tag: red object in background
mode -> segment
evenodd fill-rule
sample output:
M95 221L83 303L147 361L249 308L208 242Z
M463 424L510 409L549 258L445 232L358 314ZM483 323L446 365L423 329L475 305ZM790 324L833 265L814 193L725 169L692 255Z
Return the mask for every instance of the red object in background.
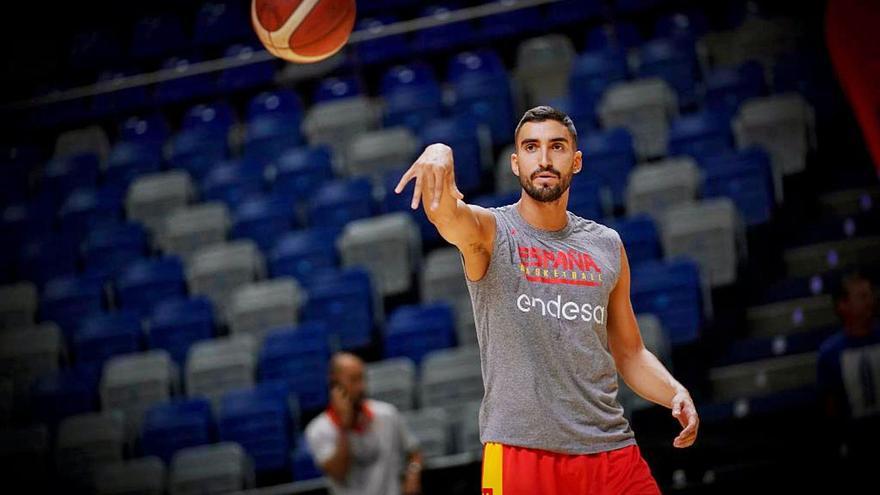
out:
M829 0L825 18L826 32L826 42L839 80L856 116L875 166L880 174L880 1L872 0Z
M301 63L311 63L326 59L340 50L348 40L354 26L356 14L356 5L354 0L252 0L251 16L253 27L261 42L271 54L286 60Z

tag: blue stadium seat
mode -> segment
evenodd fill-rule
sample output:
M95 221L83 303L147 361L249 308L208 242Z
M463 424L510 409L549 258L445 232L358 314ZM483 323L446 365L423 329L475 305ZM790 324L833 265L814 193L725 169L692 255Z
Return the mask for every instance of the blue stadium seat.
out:
M267 381L258 384L254 388L228 392L221 398L217 419L219 441L238 442L252 458L256 472L274 471L289 468L291 425L288 401L289 389L283 381Z
M624 13L628 14L635 13L640 13L648 11L662 4L664 0L616 0L614 6L614 10L619 13Z
M369 179L362 177L350 180L336 180L323 184L313 195L307 206L307 223L311 226L334 226L341 227L352 220L369 217L375 213L375 209L371 184Z
M402 58L408 54L408 45L405 35L398 34L386 36L372 40L363 41L355 45L355 52L361 63L367 65ZM358 20L356 27L357 31L380 34L384 31L384 26L397 22L399 19L392 15L378 15Z
M628 66L625 52L609 50L584 52L575 60L569 80L570 115L579 130L597 127L595 108L604 91L613 83L625 80L628 75Z
M152 16L139 19L135 24L133 28L129 54L136 58L154 58L178 53L182 48L190 45L184 35L184 31L179 18L175 16Z
M78 365L73 367L60 370L55 373L37 378L29 392L31 411L34 419L53 427L65 418L79 414L96 411L98 407L98 385L102 370L98 366L90 365Z
M71 41L67 63L72 67L78 69L92 69L109 66L122 58L122 48L125 44L108 30L90 30L77 33Z
M258 371L259 381L283 381L297 398L300 409L305 414L316 412L327 406L328 396L328 364L330 356L330 348L327 341L328 327L322 322L314 321L303 323L297 326L278 329L271 332L267 335L260 350Z
M172 57L164 62L162 69L174 71L179 77L159 82L156 86L153 97L155 102L162 106L200 98L212 97L217 92L217 88L213 73L192 73L192 65L200 61L195 57Z
M636 47L642 43L642 38L634 24L623 22L617 23L607 24L591 29L587 34L586 41L586 47L588 51L609 50L623 52Z
M441 89L430 66L422 62L392 67L383 75L381 83L381 94L385 101L385 112L384 123L386 127L398 126L403 125L417 133L426 122L442 114L443 106Z
M374 293L369 274L364 269L354 268L341 271L324 271L304 279L309 298L302 315L304 321L326 322L331 343L335 347L348 350L364 347L371 342L374 317L373 299Z
M401 192L400 194L396 194L394 190L406 169L389 170L383 177L383 182L385 193L382 204L382 212L389 213L402 211L406 212L412 216L419 228L423 242L429 244L439 241L441 237L437 229L430 221L421 205L416 210L412 210L410 206L414 191L415 181L410 181Z
M137 223L121 223L113 225L103 225L89 231L82 245L82 253L86 269L100 266L105 267L112 273L117 273L146 256L149 247L147 234L143 226Z
M595 220L604 217L604 211L603 202L601 196L602 183L594 178L584 174L580 174L574 177L571 183L570 190L568 209L573 213L584 218ZM514 202L519 199L520 193L516 193Z
M196 297L191 299L179 298L166 299L157 302L149 316L149 332L147 336L147 347L151 349L165 349L180 367L184 367L189 348L197 341L213 338L215 331L215 320L212 302L205 297Z
M41 181L41 189L47 194L59 201L66 197L69 193L78 188L93 187L97 186L100 166L99 157L93 153L85 152L72 155L54 158L46 164Z
M136 352L140 350L143 333L140 317L135 313L130 311L117 311L112 313L88 316L81 320L79 327L75 330L72 340L72 348L75 361L79 363L103 363L108 359L117 355Z
M715 69L706 76L705 87L705 105L708 110L717 111L733 117L741 103L747 99L764 95L765 89L763 68L758 62L750 61L738 67L724 67Z
M477 123L471 118L460 117L456 118L436 119L428 122L422 129L419 135L422 147L435 143L441 142L450 146L453 150L455 161L455 175L456 183L460 191L467 194L475 191L480 187L483 165Z
M206 104L197 104L188 109L182 120L181 129L200 129L219 134L227 134L236 122L235 112L229 103L223 101L219 102Z
M268 252L280 237L297 226L295 206L291 197L276 194L252 197L239 203L232 216L231 238L247 238L253 240L263 252Z
M658 316L673 346L697 341L700 336L700 329L702 322L702 303L700 279L698 265L694 261L681 259L664 262L646 262L632 268L632 277L631 296L635 313L652 313Z
M321 80L315 90L313 97L313 103L317 103L359 96L363 96L365 92L363 85L357 77L351 76L332 76Z
M114 184L127 187L137 176L160 171L163 161L163 154L162 141L119 141L113 147L110 152L103 179L105 184Z
M143 115L132 116L124 120L120 126L119 137L119 141L136 142L151 142L163 144L170 136L170 130L167 121L160 113L156 112Z
M200 188L201 196L204 200L225 202L232 211L239 203L247 198L261 195L264 190L264 171L259 161L248 159L234 160L222 162L210 169L201 182Z
M141 453L145 456L159 456L165 463L169 463L174 453L184 448L197 446L211 443L215 437L215 427L209 400L204 398L180 398L172 401L158 404L148 409L145 413L141 431Z
M11 247L18 248L26 241L45 237L52 231L54 224L57 198L52 198L46 193L26 201L11 203L4 207L0 219L0 233L5 241L14 243Z
M187 129L179 132L172 137L170 143L169 165L173 168L179 168L187 171L195 180L199 180L216 164L226 159L229 155L228 143L226 134L213 132L203 129Z
M650 261L658 261L662 259L662 253L659 235L654 221L648 214L640 214L635 216L624 218L611 222L607 225L616 230L620 236L626 250L629 263L631 267Z
M251 62L246 65L226 68L221 73L217 82L218 89L223 93L231 93L252 88L259 86L271 84L274 79L276 68L276 62L273 58L259 62ZM223 57L232 58L241 63L251 60L262 52L254 46L243 44L235 44L226 49Z
M632 137L627 129L621 128L615 128L607 131L589 133L580 139L579 145L583 152L583 164L585 171L596 178L603 187L607 187L611 191L613 206L623 206L625 199L625 192L629 173L635 167L636 159Z
M330 147L322 146L315 147L304 147L288 150L277 157L275 161L272 191L277 194L285 195L303 203L309 199L323 184L333 180L334 176Z
M280 89L276 90L262 92L255 96L249 101L246 113L247 119L249 121L262 116L280 116L293 120L300 121L302 117L303 109L302 103L298 95L289 89Z
M669 155L691 155L696 157L721 153L732 150L733 146L732 134L729 121L724 114L708 111L704 111L699 113L684 115L672 121L669 131Z
M527 35L527 33L534 32L542 27L538 21L542 16L540 8L533 6L506 12L499 12L479 19L477 36L482 44L488 45L502 38ZM509 0L506 4L511 6L517 4L519 0Z
M423 29L417 31L411 45L412 53L424 53L447 50L473 41L476 37L476 32L468 21L461 21ZM452 9L442 6L427 6L422 10L421 15L442 19L448 16Z
M134 111L145 108L151 103L151 97L147 86L137 86L98 94L93 97L91 107L95 117L103 117L115 114ZM97 83L106 84L117 87L123 83L124 78L135 75L134 71L111 71L102 71L98 76Z
M0 145L0 160L3 164L0 183L0 207L9 205L15 202L24 202L30 189L30 175L42 161L42 153L40 147L27 145L16 145L12 146Z
M452 109L454 115L468 115L474 117L481 123L489 127L493 143L497 144L509 141L514 129L514 121L512 96L509 78L500 57L494 51L486 49L459 53L451 59L448 65L448 79L451 84L455 98Z
M77 276L71 275L52 279L46 285L41 296L40 307L40 315L42 320L55 321L59 326L69 340L78 327L80 321L86 317L102 313L104 306L104 281L98 277L90 276Z
M551 3L547 8L545 23L546 27L551 30L560 26L577 23L582 23L591 19L599 17L603 14L603 2L600 0L562 0L562 1Z
M20 277L34 282L39 286L56 277L73 274L77 272L78 250L77 241L71 237L58 234L54 234L27 242L22 246L17 270Z
M432 351L455 346L455 322L451 306L446 303L433 303L424 305L410 305L402 306L393 311L389 318L384 337L384 358L404 356L410 358L418 365L426 354Z
M171 256L163 258L138 261L125 269L115 282L116 296L116 303L123 308L145 314L149 312L156 303L168 298L184 297L187 293L186 281L181 260L176 257Z
M677 38L691 41L695 41L708 32L709 25L706 16L699 10L694 9L692 10L680 11L667 14L662 16L656 21L654 33L657 38Z
M499 194L491 194L478 196L473 199L473 204L486 208L494 208L512 204L517 202L521 196L521 191L514 191L514 192ZM572 210L572 203L570 199L569 206L569 210ZM598 195L598 184L597 186L596 195Z
M304 140L300 132L300 121L289 116L275 115L267 115L250 119L246 126L244 144L244 157L250 159L257 160L263 163L268 163L274 160L285 151L302 145Z
M686 107L696 102L697 64L697 58L693 42L677 39L667 39L659 38L647 42L641 46L640 51L639 64L637 72L640 77L658 77L665 80L674 90L678 96L680 106Z
M716 197L723 196L731 198L736 205L747 225L756 225L770 221L775 204L773 180L770 155L761 148L753 147L747 149L702 157L698 162L705 175L702 190L704 197Z
M269 272L272 278L291 276L301 282L305 281L319 271L337 268L339 261L336 246L336 239L340 232L338 228L332 227L314 227L289 233L281 237L269 253L268 261Z
M312 479L320 478L325 474L315 465L315 461L311 455L304 437L299 437L295 448L292 454L292 479L295 481L302 481Z
M201 47L212 47L225 45L254 36L253 32L250 28L249 17L249 12L242 7L243 3L230 0L213 0L202 3L196 15L193 40L194 45Z
M61 231L65 235L75 239L83 239L91 229L101 225L108 225L119 223L123 216L123 199L125 192L123 188L111 185L98 189L87 188L77 189L67 196L58 213Z

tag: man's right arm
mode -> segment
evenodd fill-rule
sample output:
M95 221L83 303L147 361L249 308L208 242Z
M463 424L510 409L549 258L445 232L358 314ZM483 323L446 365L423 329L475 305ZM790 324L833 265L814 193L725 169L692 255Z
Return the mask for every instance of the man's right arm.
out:
M491 258L495 232L495 217L488 211L478 206L466 204L455 183L453 155L451 148L443 144L437 143L429 146L406 172L395 189L395 193L400 193L409 181L415 180L415 185L411 208L416 209L421 201L427 216L443 238L458 248L464 258L466 274L470 280L480 280L485 274Z

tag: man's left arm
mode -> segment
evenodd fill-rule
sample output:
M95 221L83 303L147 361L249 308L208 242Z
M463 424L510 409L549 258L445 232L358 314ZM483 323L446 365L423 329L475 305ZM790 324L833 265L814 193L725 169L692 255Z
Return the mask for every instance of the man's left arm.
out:
M609 298L609 304L607 330L609 347L619 373L627 385L636 393L645 399L671 409L673 415L680 423L683 429L673 442L674 447L683 448L692 445L696 439L699 423L699 419L694 403L687 389L676 380L656 357L644 346L630 299L630 271L625 249L621 246L620 274L616 285Z

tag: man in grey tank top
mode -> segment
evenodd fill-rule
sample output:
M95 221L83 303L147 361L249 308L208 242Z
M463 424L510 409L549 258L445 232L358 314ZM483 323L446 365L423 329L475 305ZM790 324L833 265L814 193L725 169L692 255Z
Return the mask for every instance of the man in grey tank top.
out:
M577 150L577 132L569 116L555 109L541 105L526 112L515 131L515 152L510 156L511 169L524 189L517 204L488 209L466 204L455 183L453 154L448 145L430 144L402 178L394 191L399 194L410 180L416 179L411 208L423 204L426 214L444 238L460 250L475 317L485 392L479 417L483 454L483 495L660 493L656 483L640 452L617 396L618 373L639 396L670 409L683 428L672 444L681 449L695 443L699 420L691 395L643 344L630 300L630 272L625 250L615 230L567 212L572 177L582 171L582 153Z

